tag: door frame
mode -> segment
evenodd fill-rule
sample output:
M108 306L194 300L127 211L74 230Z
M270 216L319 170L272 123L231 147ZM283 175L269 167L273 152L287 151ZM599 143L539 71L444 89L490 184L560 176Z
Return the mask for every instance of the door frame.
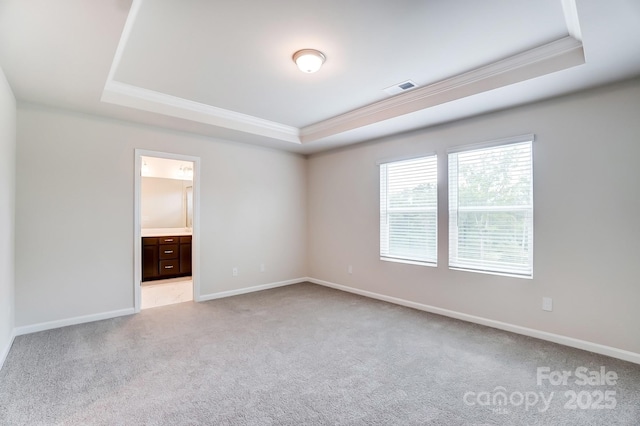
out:
M192 235L192 266L193 298L195 302L201 302L200 287L200 157L164 152L141 149L135 148L135 155L134 184L134 275L133 279L134 301L134 307L135 313L140 313L141 307L142 250L141 231L141 186L142 156L169 159L183 161L189 161L193 163L193 212Z

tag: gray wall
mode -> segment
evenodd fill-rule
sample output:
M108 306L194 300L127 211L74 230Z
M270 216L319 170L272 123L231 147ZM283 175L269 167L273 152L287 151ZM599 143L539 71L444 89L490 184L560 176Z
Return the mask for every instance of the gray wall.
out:
M18 109L16 247L16 327L133 308L134 148L201 157L201 295L293 279L306 276L306 160L300 156L252 146L215 140L166 130L30 105L21 105ZM232 277L232 267L239 267L239 276ZM266 272L260 273L260 263L266 264Z
M309 271L312 278L462 313L571 337L640 353L640 308L640 218L640 79L632 81L403 135L312 156L308 163L309 229ZM497 139L534 132L534 278L530 280L449 270L447 264L448 239L446 169L446 148ZM439 262L436 268L379 261L379 182L377 160L402 156L418 155L436 151L439 157ZM541 299L544 295L554 299L554 312L541 311ZM348 265L353 265L353 275L347 272Z
M0 69L0 368L3 363L11 342L14 325L14 222L15 200L15 178L16 120L16 102L10 87L1 68Z

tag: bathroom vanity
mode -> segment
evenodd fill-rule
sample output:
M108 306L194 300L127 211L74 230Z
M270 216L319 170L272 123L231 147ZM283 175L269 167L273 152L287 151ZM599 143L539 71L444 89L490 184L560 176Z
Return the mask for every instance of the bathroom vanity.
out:
M168 230L143 230L142 237L142 281L148 281L171 278L191 276L192 272L192 236L187 232L171 232Z

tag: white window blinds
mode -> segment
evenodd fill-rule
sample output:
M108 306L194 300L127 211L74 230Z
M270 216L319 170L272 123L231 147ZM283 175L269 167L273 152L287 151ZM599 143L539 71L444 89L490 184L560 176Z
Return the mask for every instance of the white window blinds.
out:
M449 267L492 273L500 273L528 277L532 277L533 229L532 158L532 140L494 147L449 153Z
M407 160L380 164L380 259L396 261L425 264L436 264L437 260L437 159L436 155Z

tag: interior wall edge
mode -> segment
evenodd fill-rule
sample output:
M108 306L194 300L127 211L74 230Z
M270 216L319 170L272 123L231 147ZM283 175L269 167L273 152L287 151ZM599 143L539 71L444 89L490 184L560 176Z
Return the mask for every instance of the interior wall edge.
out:
M0 69L0 236L0 370L3 365L15 337L14 329L16 316L15 311L15 265L16 243L15 239L16 209L16 189L17 173L16 169L17 159L17 107L16 98L1 66Z
M7 344L2 350L0 353L0 369L1 371L4 366L4 364L9 353L11 349L16 336L15 329L14 329L9 339Z

